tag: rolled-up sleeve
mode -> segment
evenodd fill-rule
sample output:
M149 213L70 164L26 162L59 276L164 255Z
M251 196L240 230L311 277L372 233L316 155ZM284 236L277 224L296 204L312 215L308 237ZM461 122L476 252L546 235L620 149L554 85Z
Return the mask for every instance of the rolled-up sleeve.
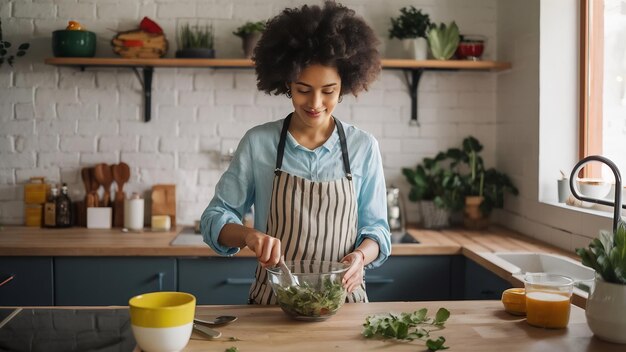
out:
M385 182L381 156L377 141L371 136L372 143L370 144L371 148L366 159L363 164L366 168L362 178L363 182L358 197L358 228L356 246L358 247L364 239L369 238L377 242L379 246L379 255L375 260L366 266L366 269L374 268L379 266L385 262L391 253L391 245L390 232L387 217L386 194L386 186Z
M251 207L254 197L253 168L249 132L242 139L227 170L222 176L216 186L214 196L203 213L201 219L201 231L204 240L217 254L226 256L233 255L239 252L240 248L223 246L218 241L219 235L223 227L228 223L242 224L242 218Z

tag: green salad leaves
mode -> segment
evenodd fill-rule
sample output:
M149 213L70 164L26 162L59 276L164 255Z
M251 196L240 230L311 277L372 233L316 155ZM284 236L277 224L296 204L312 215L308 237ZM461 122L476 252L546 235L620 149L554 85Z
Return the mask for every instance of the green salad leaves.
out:
M346 291L340 282L334 282L329 278L324 278L319 289L312 286L305 282L289 287L284 287L276 286L274 287L278 302L281 308L287 313L294 316L321 317L334 314L345 302L346 295Z
M425 341L428 349L432 351L447 349L448 347L444 346L445 338L441 336L434 340L430 338L430 332L443 329L445 323L451 314L446 308L440 308L433 319L427 316L427 309L424 308L412 313L402 313L398 315L390 313L381 315L368 316L364 325L363 336L367 338L375 338L392 339L412 341L417 339Z

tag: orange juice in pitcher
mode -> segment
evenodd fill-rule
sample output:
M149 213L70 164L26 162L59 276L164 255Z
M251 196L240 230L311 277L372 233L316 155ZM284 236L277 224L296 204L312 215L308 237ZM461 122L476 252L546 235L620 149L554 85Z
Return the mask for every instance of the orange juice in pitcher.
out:
M573 280L567 277L559 275L540 273L534 273L525 275L526 305L527 322L531 325L546 328L564 328L568 325L571 307L570 302L573 289Z
M561 294L549 292L534 291L526 294L527 321L530 325L548 328L562 328L566 327L569 321L570 311L570 297Z

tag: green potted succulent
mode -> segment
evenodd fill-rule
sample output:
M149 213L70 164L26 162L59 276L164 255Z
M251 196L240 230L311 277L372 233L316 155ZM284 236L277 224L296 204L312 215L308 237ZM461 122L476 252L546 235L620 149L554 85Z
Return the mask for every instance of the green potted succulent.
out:
M448 60L454 55L458 46L460 39L459 29L454 21L447 25L443 22L438 26L435 25L430 28L427 33L428 43L434 58L440 60Z
M601 231L598 238L592 240L587 248L577 248L576 252L581 258L583 264L594 269L596 273L595 282L588 298L585 312L588 324L593 333L601 339L616 343L626 344L626 335L622 332L626 331L626 317L622 312L626 311L626 223L620 220L614 232L606 231Z
M461 175L447 167L446 162L447 156L445 152L440 152L433 158L424 158L422 163L418 164L415 169L407 168L403 168L402 172L411 186L409 196L409 200L418 203L424 228L438 228L447 227L449 223L451 212L462 209L463 205L462 180Z
M421 11L423 10L418 10L413 6L400 8L400 16L390 19L391 23L389 30L389 38L402 40L405 48L410 54L412 59L419 60L426 60L427 56L428 44L426 40L427 32L432 26L429 15Z
M514 195L520 194L518 190L507 175L498 171L494 168L485 169L483 158L479 155L483 148L482 144L474 137L468 136L462 142L462 148L451 148L446 151L446 157L450 160L452 169L461 174L461 182L463 190L465 206L464 211L464 223L467 228L477 229L486 227L489 223L488 219L494 208L502 208L504 204L504 197L505 193L510 193Z
M255 22L251 22L249 21L244 24L236 29L233 34L241 38L242 40L242 46L245 57L249 59L252 57L253 51L265 28L265 22L261 21Z
M178 58L215 58L214 41L214 33L212 25L197 25L183 24L179 29L177 37L177 43L179 48L176 52L175 56Z

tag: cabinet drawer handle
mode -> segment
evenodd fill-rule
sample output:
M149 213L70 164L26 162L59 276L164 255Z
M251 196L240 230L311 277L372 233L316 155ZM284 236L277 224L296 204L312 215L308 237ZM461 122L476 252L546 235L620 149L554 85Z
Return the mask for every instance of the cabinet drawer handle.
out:
M395 281L393 278L377 277L371 277L367 278L366 276L365 281L365 283L368 284L389 284L394 282Z
M159 272L158 274L157 272L158 284L158 289L159 291L163 291L163 279L165 274L163 272Z
M4 285L15 278L16 274L11 274L8 278L4 279L1 283L0 281L0 286L3 286Z
M231 285L250 285L254 283L256 279L252 278L227 278L225 281L226 284Z

